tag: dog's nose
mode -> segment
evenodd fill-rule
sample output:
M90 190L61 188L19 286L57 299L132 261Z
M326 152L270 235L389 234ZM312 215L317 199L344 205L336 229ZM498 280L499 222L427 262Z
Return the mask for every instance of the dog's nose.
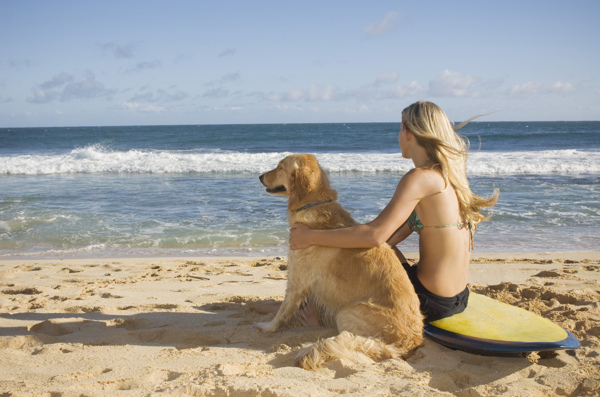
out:
M259 176L259 179L262 184L263 179L265 174L263 174Z

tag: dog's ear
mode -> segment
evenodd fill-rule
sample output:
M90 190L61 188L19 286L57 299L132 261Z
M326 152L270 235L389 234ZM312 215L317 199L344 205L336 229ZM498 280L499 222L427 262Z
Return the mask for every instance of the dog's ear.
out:
M292 175L293 175L294 192L298 201L301 201L313 192L319 189L322 177L322 173L317 160L313 155L304 154L297 157Z

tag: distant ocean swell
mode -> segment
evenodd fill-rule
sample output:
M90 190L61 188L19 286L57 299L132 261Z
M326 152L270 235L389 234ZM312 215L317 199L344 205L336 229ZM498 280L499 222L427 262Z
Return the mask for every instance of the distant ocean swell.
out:
M196 149L188 150L139 150L115 151L100 145L93 145L82 148L78 148L64 154L24 155L0 157L0 175L33 175L110 173L159 174L182 173L260 173L272 167L291 152L250 153L237 151ZM562 150L520 151L509 152L493 151L481 151L472 153L469 158L468 171L470 175L484 176L534 174L600 174L599 152L595 150L566 149ZM337 153L321 152L316 154L324 168L330 173L356 172L363 173L393 172L404 173L412 168L410 161L402 160L400 153L349 152Z
M328 173L339 199L359 223L371 221L388 203L400 178L413 167L412 162L402 158L397 142L398 123L357 124L103 127L67 128L0 129L0 258L35 257L93 257L199 255L284 255L287 251L288 230L285 198L268 196L257 177L292 152L314 153ZM467 167L472 189L478 194L487 195L499 188L499 203L488 211L492 219L478 227L475 245L477 252L531 252L597 250L600 239L600 204L597 199L600 187L600 122L541 122L537 123L470 123L464 129L472 144ZM406 252L418 252L418 238L415 234L401 244Z

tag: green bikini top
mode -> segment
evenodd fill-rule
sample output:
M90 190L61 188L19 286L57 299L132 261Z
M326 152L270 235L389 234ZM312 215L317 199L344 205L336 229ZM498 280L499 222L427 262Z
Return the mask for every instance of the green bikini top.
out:
M468 221L461 222L461 223L445 225L431 226L424 226L421 221L414 210L409 217L407 221L409 228L414 232L418 233L424 228L436 228L459 227L463 227L467 226L469 228L471 243L471 249L473 249L473 232L474 228L472 223Z

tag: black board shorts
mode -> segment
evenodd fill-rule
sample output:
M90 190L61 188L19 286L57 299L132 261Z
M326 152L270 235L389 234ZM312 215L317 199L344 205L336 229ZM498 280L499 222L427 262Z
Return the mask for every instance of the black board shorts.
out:
M435 294L426 289L417 277L417 271L418 265L411 266L407 263L401 263L407 273L410 280L420 301L420 309L425 318L426 323L445 318L464 311L467 306L469 295L469 291L467 287L460 293L452 297L443 297Z

